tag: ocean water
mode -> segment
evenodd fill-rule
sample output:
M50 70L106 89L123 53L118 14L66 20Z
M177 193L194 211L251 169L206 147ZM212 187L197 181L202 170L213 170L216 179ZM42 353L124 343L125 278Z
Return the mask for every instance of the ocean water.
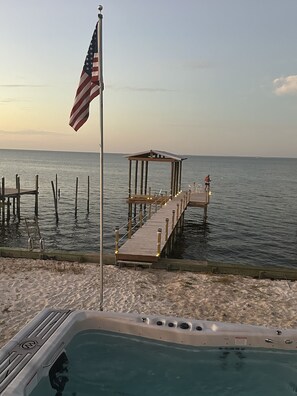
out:
M172 256L178 258L182 258L257 265L279 265L293 267L297 266L297 159L277 158L224 157L202 156L189 156L183 163L182 190L186 190L195 183L202 185L205 175L210 174L212 179L211 188L212 193L207 222L203 223L203 208L187 208L183 235L179 238ZM15 174L20 175L22 188L35 188L35 175L39 174L39 224L46 248L50 250L84 251L99 252L99 154L91 153L49 152L43 151L0 150L1 172L7 187L15 187ZM128 161L123 154L104 154L104 253L112 253L114 249L114 228L126 224L128 216L128 207L126 200L128 193ZM13 247L27 247L27 236L24 218L34 218L34 196L23 196L21 200L21 222L12 219L9 225L1 226L0 246ZM171 169L169 164L150 164L148 184L153 191L169 191ZM55 182L56 174L60 191L59 208L59 223L56 222L51 181ZM77 176L79 181L77 219L74 213L76 181ZM87 181L90 176L90 211L87 215Z

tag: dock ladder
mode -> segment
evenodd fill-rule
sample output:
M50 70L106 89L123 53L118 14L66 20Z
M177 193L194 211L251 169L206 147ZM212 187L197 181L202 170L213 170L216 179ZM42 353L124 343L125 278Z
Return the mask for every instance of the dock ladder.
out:
M37 250L44 251L45 246L44 245L44 239L42 238L38 222L38 220L35 216L33 219L25 218L26 230L27 230L28 238L28 250L32 251L32 250L36 249Z

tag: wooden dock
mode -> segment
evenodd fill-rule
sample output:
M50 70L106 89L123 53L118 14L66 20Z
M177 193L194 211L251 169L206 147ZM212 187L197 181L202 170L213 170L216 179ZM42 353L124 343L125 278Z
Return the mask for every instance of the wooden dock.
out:
M159 257L169 255L173 249L177 235L182 233L184 222L184 213L188 206L204 208L204 221L206 221L210 194L209 187L210 182L205 183L206 192L200 184L198 190L194 181L193 188L188 191L182 191L182 165L186 157L159 150L150 149L142 152L128 155L129 167L128 198L128 223L120 228L116 226L115 233L115 255L117 263L151 264L158 261ZM155 189L148 185L149 166L158 162L162 163L162 167L167 163L171 168L170 183L164 183L164 189ZM159 191L158 193L152 194L152 191ZM132 236L132 230L137 230ZM147 220L143 224L143 219Z
M0 203L1 209L0 214L2 219L2 223L9 222L11 214L11 204L12 206L13 215L17 215L18 220L20 220L20 216L21 210L20 208L21 204L21 196L26 195L35 195L35 216L38 216L38 175L36 175L35 180L35 189L21 189L20 184L20 179L19 175L16 175L16 188L6 187L5 183L5 179L3 176L2 179L0 189Z
M207 190L208 191L198 192L192 192L190 195L190 197L188 205L190 207L200 207L205 208L209 203L209 191Z
M0 192L0 199L2 200L3 198L7 199L8 198L15 198L19 195L34 195L36 194L36 190L22 189L19 190L15 188L5 188L3 195L1 189Z
M188 206L202 207L206 208L209 202L209 192L197 193L184 192L182 191L164 205L155 213L151 217L146 223L133 234L131 238L126 241L116 252L116 261L119 263L124 262L145 263L152 263L157 261L163 251L170 248L176 235L180 230L182 226L184 217L184 212Z

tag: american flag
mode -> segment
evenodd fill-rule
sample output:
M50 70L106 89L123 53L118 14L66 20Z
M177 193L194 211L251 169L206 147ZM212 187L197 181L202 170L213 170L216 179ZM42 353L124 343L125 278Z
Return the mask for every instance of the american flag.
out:
M100 92L99 69L98 39L97 31L98 24L97 22L92 38L85 61L82 72L80 78L79 85L77 90L73 107L70 116L70 120L69 124L76 131L86 122L89 116L89 107L90 103Z

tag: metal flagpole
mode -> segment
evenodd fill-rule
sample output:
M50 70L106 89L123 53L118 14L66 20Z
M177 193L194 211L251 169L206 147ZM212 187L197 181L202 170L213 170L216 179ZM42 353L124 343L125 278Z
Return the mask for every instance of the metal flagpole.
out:
M102 39L102 22L103 18L102 11L103 8L101 4L98 8L99 12L98 17L98 48L99 64L99 68L100 100L100 135L101 139L100 146L100 303L99 308L101 312L103 309L103 290L104 286L103 279L103 151L104 153L103 146L103 91L104 89L103 76Z

